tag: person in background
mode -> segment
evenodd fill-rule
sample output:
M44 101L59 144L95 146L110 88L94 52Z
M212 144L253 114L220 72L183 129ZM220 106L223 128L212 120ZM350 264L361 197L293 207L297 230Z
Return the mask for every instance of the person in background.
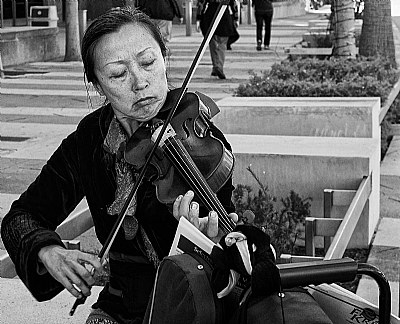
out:
M269 0L253 0L252 5L255 9L256 29L256 34L257 48L256 46L257 51L261 51L263 40L264 42L264 49L269 50L271 35L271 27L273 15L273 3ZM265 26L264 40L262 36L263 29L263 25Z
M167 42L171 41L172 37L172 22L175 17L179 18L181 25L183 22L183 17L181 13L180 7L177 2L177 0L138 0L138 9L146 13L149 17L153 19L158 26L165 41Z
M238 26L238 9L235 0L230 0L229 4L230 10L226 9L210 41L209 45L212 64L212 70L211 75L216 76L220 79L226 79L224 72L225 52L226 54L227 45L229 37L235 34L234 28ZM213 18L217 10L220 1L216 0L198 0L197 7L196 21L197 31L201 31L204 36L209 28Z
M229 10L231 15L233 26L234 34L228 37L227 50L232 50L232 49L231 45L237 41L240 37L240 36L238 32L238 23L239 19L235 20L235 14L232 10L231 7L228 7ZM240 18L241 8L241 4L239 0L235 0L235 5L237 9L237 17Z
M125 160L124 147L133 134L142 126L146 128L168 100L169 89L166 73L167 48L158 28L150 18L138 10L127 8L117 8L109 11L95 19L86 30L80 46L86 80L93 85L98 92L106 97L106 103L83 118L72 133L65 138L44 166L36 179L14 203L1 222L1 238L15 266L17 274L35 298L39 301L49 300L66 288L76 298L90 295L95 279L90 267L98 274L102 272L103 266L97 256L77 250L67 250L55 230L68 216L82 200L86 198L99 242L104 245L139 173ZM110 249L108 256L109 279L92 308L86 324L142 324L159 262L169 253L180 217L185 217L210 238L218 242L218 215L214 211L209 212L195 201L193 191L182 192L172 204L163 204L158 199L155 185L151 179L144 179L129 206L123 223ZM232 194L233 186L231 176L216 195L228 213L233 212ZM230 150L230 145L215 125L210 122L208 130ZM236 213L229 215L234 222L238 221ZM71 297L71 307L74 301Z

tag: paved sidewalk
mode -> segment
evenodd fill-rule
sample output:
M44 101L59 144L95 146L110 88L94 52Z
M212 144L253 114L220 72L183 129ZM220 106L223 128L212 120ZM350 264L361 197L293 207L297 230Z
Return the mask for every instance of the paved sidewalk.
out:
M371 244L371 248L367 263L378 267L385 275L389 281L392 293L392 313L400 317L400 289L399 285L400 279L400 176L400 136L396 135L393 139L383 161L381 162L380 193L380 221L377 227L374 238ZM378 289L377 284L370 277L363 276L358 287L357 294L377 305L379 297L377 293ZM393 31L396 51L396 61L400 68L400 2L396 6L392 8Z

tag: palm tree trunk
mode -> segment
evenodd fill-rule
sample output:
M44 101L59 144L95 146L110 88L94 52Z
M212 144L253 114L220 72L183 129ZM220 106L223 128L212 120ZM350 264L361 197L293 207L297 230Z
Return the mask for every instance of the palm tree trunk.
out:
M333 42L333 50L332 55L337 56L343 56L351 58L356 58L356 50L354 33L355 29L354 18L354 8L352 0L334 0L332 3L332 13L333 35L332 44Z
M380 56L387 57L396 67L395 52L393 34L391 12L391 0L365 0L363 22L360 43L359 54L366 57L375 56Z

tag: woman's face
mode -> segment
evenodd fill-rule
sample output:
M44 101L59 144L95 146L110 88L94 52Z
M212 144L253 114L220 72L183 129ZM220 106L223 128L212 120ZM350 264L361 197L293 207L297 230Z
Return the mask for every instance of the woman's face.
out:
M165 60L162 55L159 45L148 30L137 24L129 24L124 26L117 32L105 35L101 38L95 48L94 55L95 62L94 69L98 83L95 87L106 96L120 122L133 120L140 122L147 121L155 117L164 104L168 90L166 74Z

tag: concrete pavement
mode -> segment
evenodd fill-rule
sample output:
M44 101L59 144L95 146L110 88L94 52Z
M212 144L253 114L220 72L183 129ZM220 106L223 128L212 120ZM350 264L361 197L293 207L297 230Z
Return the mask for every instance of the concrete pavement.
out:
M62 138L73 129L82 116L90 112L91 107L87 105L87 94L82 75L82 66L80 62L62 62L62 57L59 62L43 62L23 65L14 68L16 76L3 80L0 92L2 97L0 123L1 135L19 138L29 137L37 140L0 142L0 170L2 174L0 186L0 219L6 213L12 200L16 198L36 176L41 167ZM232 95L232 91L242 82L247 81L250 69L256 72L268 69L272 64L285 58L284 48L300 42L302 34L308 29L308 20L321 18L325 15L320 12L311 12L305 16L273 20L271 51L256 52L255 47L255 26L240 25L239 30L240 38L227 53L225 68L226 80L220 80L210 76L211 62L208 49L201 61L190 86L190 90L201 90L216 100ZM397 314L398 304L400 245L398 234L400 227L400 141L395 138L381 167L381 221L374 240L368 262L377 266L387 275L392 287L393 304L393 313ZM76 315L72 318L67 315L74 299L65 292L48 302L37 303L18 279L0 279L0 324L47 323L82 323L89 312L89 307L94 301L100 287L95 287L93 293L84 306L78 308ZM186 36L185 27L174 24L169 71L169 76L173 85L180 86L203 36L193 31L192 36ZM361 279L359 295L377 304L378 290L369 279ZM93 232L89 231L80 237L83 249L94 251L99 248L95 241ZM102 99L91 93L93 107ZM64 44L64 34L60 32L60 47ZM397 28L395 34L400 35Z

